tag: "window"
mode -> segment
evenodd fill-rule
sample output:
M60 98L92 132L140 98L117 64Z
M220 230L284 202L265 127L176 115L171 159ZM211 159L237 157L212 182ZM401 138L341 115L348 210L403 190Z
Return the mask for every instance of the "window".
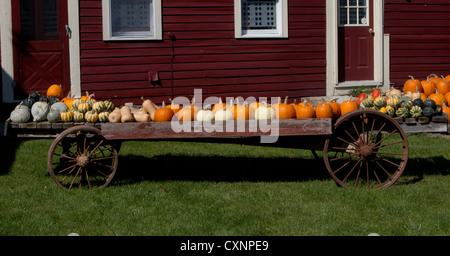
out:
M288 23L287 0L235 0L235 38L256 38L278 37L283 38L288 36Z
M161 0L102 0L103 14L103 40L155 40L162 39L161 8Z
M45 40L59 40L58 21L59 16L58 9L58 1L54 0L33 1L31 0L20 0L21 34L22 38L26 40L38 41Z
M339 0L339 26L369 26L368 7L368 0Z

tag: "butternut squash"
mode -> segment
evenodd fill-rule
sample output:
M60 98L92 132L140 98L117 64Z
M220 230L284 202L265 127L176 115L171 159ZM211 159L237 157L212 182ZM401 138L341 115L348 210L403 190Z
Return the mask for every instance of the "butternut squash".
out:
M134 119L138 122L149 122L151 121L151 117L150 116L147 112L147 111L142 108L139 109L133 113L133 115Z
M109 121L109 122L114 123L120 123L121 121L121 112L119 108L115 108L109 115L108 117Z
M158 108L152 101L148 99L146 100L145 101L143 97L140 98L143 100L142 106L144 110L145 109L150 116L152 121L154 121L154 115L155 113Z
M132 115L130 107L126 106L122 106L120 109L121 115L121 121L122 123L129 122L133 122L134 120L133 115Z

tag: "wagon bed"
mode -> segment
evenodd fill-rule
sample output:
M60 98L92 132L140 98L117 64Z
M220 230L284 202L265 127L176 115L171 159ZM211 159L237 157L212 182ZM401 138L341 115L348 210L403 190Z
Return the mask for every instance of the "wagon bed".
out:
M106 187L114 177L118 166L118 153L122 141L133 140L167 140L230 143L321 150L326 168L337 184L346 187L385 188L395 183L405 169L408 158L408 143L403 127L410 124L402 124L390 117L376 110L360 109L342 116L336 120L328 118L272 120L259 121L255 120L215 122L160 122L104 123L51 123L47 122L15 123L7 122L4 131L17 136L55 138L47 154L47 165L51 176L60 188L67 189L75 187L98 188ZM414 124L422 126L427 124Z

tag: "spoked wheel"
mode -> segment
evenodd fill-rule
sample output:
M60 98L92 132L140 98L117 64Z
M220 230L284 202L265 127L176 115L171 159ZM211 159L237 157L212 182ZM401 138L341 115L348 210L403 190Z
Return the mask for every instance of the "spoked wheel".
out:
M397 122L385 114L375 110L360 109L349 113L339 118L334 125L333 135L325 141L323 155L326 167L333 178L339 185L345 187L350 186L355 187L384 188L394 184L402 174L406 166L408 158L408 144L406 136Z
M85 188L90 189L106 187L110 183L116 172L118 161L118 155L116 145L103 137L100 130L91 126L75 126L65 130L55 138L48 152L47 166L51 176L58 186L64 189L79 188Z

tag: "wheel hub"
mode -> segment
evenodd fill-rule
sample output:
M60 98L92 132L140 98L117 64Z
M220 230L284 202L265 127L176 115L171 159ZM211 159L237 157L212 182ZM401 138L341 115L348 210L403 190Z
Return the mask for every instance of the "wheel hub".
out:
M366 158L371 156L373 151L372 148L372 146L366 145L362 145L360 148L360 153L361 157Z
M82 154L77 157L77 162L79 166L84 167L88 165L89 163L89 158L86 154Z

